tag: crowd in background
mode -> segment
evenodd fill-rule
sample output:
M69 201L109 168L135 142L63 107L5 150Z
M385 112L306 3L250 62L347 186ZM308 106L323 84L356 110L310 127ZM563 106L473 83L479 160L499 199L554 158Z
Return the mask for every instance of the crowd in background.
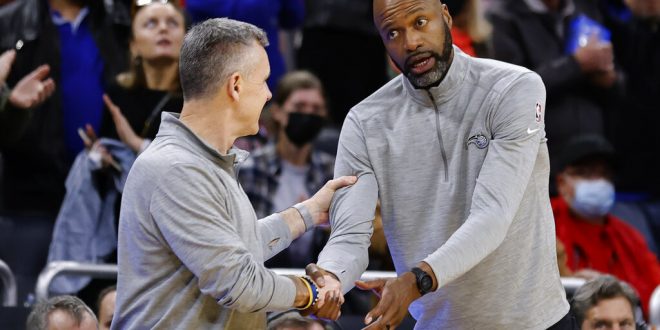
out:
M188 26L211 17L228 17L252 23L267 31L270 44L267 48L271 71L268 85L274 96L262 113L260 134L238 140L236 145L252 153L239 173L239 179L260 218L308 198L333 176L334 156L343 119L351 108L397 74L397 68L388 57L372 21L371 0L184 1L168 0L0 0L0 256L17 276L19 301L31 305L36 278L48 261L65 260L98 263L116 263L116 231L123 183L134 160L158 134L161 112L180 112L183 103L178 76L179 50ZM657 256L660 239L660 174L654 163L660 140L655 127L660 121L660 0L444 0L453 18L451 33L455 47L472 56L495 59L527 67L540 75L546 87L545 127L550 155L552 205L556 221L558 261L561 274L602 281L602 274L610 274L632 285L614 293L639 304L647 317L650 294L660 283L660 267ZM318 228L306 234L266 264L270 267L300 268L315 260L331 230ZM53 282L52 293L76 294L98 310L98 322L109 319L97 298L101 290L113 282L63 277ZM369 261L371 269L394 270L377 215ZM358 312L365 311L370 298L358 295L345 308ZM279 321L303 326L306 320Z

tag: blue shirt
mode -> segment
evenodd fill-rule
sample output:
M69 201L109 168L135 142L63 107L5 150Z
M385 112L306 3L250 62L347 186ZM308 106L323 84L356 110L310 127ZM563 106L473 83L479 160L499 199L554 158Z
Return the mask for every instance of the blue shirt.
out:
M304 0L186 0L186 7L195 23L209 18L218 17L225 17L254 24L264 30L268 37L270 45L266 48L271 68L271 74L268 80L268 87L273 91L279 79L286 71L286 66L282 55L279 50L279 38L278 33L280 28L289 29L297 28L303 23L304 15Z
M62 97L62 113L64 137L67 150L72 158L83 149L84 145L77 132L77 128L84 128L87 123L91 124L95 131L99 131L102 116L103 106L102 94L104 90L103 77L104 64L91 32L87 18L89 11L85 6L73 22L65 21L58 12L52 10L52 21L57 26L60 40L61 70L58 84Z

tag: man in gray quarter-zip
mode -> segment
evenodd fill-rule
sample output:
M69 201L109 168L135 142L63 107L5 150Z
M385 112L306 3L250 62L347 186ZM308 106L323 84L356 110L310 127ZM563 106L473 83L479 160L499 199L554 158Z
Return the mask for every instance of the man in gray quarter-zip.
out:
M452 46L450 33L451 19L446 7L437 0L374 0L374 20L390 56L403 73L353 108L345 119L340 138L334 176L354 174L360 178L357 184L336 194L331 209L332 234L318 261L318 266L332 273L326 277L331 283L333 274L340 280L343 290L348 291L366 268L368 261L367 251L377 199L380 198L384 230L399 278L357 283L360 287L382 291L380 303L365 318L365 323L374 322L367 329L385 329L397 326L410 309L419 329L570 329L575 326L559 276L555 252L555 232L548 192L549 164L543 121L545 91L540 76L524 68L496 61L472 58Z
M318 293L319 301L314 305L313 283L301 278L280 276L264 267L263 262L289 245L292 240L328 218L327 210L334 191L355 181L355 177L343 177L330 181L311 198L292 207L258 221L249 201L237 180L237 167L247 156L247 152L231 147L237 137L254 134L258 131L258 119L264 104L272 96L266 83L270 70L266 52L267 40L264 32L252 25L227 19L211 19L192 28L184 38L179 65L184 104L180 115L165 113L157 136L147 150L138 157L129 173L122 200L118 244L118 280L116 306L112 324L113 329L266 329L266 311L308 307L308 311L336 320L342 300L338 287L325 285Z

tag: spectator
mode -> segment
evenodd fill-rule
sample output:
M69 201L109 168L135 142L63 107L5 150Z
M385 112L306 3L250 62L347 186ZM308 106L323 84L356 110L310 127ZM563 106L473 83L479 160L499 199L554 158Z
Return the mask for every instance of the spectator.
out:
M299 68L311 71L324 82L328 98L331 103L329 116L336 128L340 128L347 114L352 107L375 91L387 81L387 56L378 33L373 24L372 11L372 0L305 0L306 12L302 42L297 58ZM340 49L353 51L336 51ZM332 151L336 151L336 144Z
M482 0L449 0L442 2L448 6L449 11L453 18L453 23L451 29L452 38L455 45L464 52L472 56L485 57L492 57L492 47L490 37L492 28L484 17Z
M53 330L64 329L97 330L97 320L92 310L82 301L76 297L72 296L57 296L36 304L27 319L26 330Z
M559 197L553 198L552 203L558 237L565 247L568 267L578 276L591 277L599 272L613 275L631 284L639 292L644 310L648 312L648 301L653 291L660 282L660 266L655 255L649 249L642 235L635 229L620 219L609 213L614 201L613 175L611 165L613 150L610 144L598 135L577 137L569 142L562 154L561 167L556 179Z
M303 0L258 0L254 1L234 0L186 0L186 7L194 22L199 22L209 18L218 17L226 17L253 24L265 30L271 44L266 49L271 67L271 74L268 80L268 87L273 91L279 79L287 72L284 59L280 49L279 29L295 29L302 25L305 13Z
M313 141L320 131L327 116L326 104L322 84L315 76L308 72L299 71L285 75L279 83L272 100L271 112L273 131L277 141L254 151L239 171L239 179L257 214L260 218L285 209L294 204L307 199L317 191L329 180L333 178L334 164L334 157L313 147ZM309 263L313 262L327 240L327 229L318 228L308 232L292 243L289 248L269 261L267 265L273 267L303 268Z
M526 67L538 73L542 78L547 90L546 128L552 169L556 168L556 160L562 148L571 137L580 134L592 133L605 134L605 113L608 96L617 94L609 92L614 87L617 76L614 67L612 47L610 43L592 39L584 46L572 51L566 47L568 39L573 35L569 25L578 15L585 14L595 21L600 19L599 10L590 0L505 0L492 4L490 12L490 19L493 26L493 36L494 58Z
M110 87L106 104L108 111L104 113L100 136L119 139L136 153L141 152L156 135L160 122L161 112L166 111L179 113L183 104L178 73L178 60L186 26L184 14L175 2L149 2L140 6L134 6L130 43L131 60L130 70L117 76L117 83Z
M102 93L105 87L120 72L126 68L126 44L129 28L128 10L117 1L70 0L25 0L13 2L0 8L0 50L17 48L16 60L7 82L12 86L40 65L47 64L58 87L51 98L35 109L15 142L2 147L3 175L1 191L0 256L14 270L17 277L19 301L24 299L27 291L32 289L37 276L45 264L54 221L64 196L64 182L75 155L84 147L76 129L90 123L98 130L103 109ZM30 249L22 249L20 244L30 244Z
M269 317L267 330L332 330L332 327L325 325L321 320L303 317L295 310L292 310L284 312L271 314Z
M624 282L618 280L612 276L605 275L593 279L584 284L578 289L573 297L572 306L579 328L583 330L610 329L632 330L636 328L635 315L634 311L638 304L639 299L632 288Z
M109 330L111 326L112 319L114 314L116 295L116 286L110 286L101 291L98 297L96 307L97 305L97 311L99 327L99 330Z
M132 30L130 39L131 59L131 68L118 76L116 85L110 88L108 93L117 105L108 97L104 97L108 108L100 135L121 140L123 144L113 140L100 140L92 145L96 135L89 124L87 130L89 146L93 151L80 153L66 181L67 193L57 218L48 260L69 260L81 262L103 262L116 263L116 222L118 215L120 196L125 178L137 154L143 150L156 135L162 111L166 109L178 113L183 107L178 76L178 60L185 29L184 14L175 3L148 2L133 8ZM78 291L89 282L89 278L77 276L69 277L61 276L52 283L51 290L61 294L78 292L78 296L88 302L94 301L100 289L114 283L107 280L95 280L82 291ZM99 171L100 164L95 161L99 156L106 171Z
M657 150L648 146L660 145L660 137L656 132L654 124L660 121L660 111L658 111L658 95L660 95L660 0L627 0L622 2L629 7L615 11L613 4L604 9L607 24L611 28L614 54L625 75L626 97L618 106L626 110L617 112L613 121L613 141L619 156L618 186L622 192L627 192L627 199L637 202L650 202L652 208L649 213L653 214L656 227L656 237L660 238L660 172L654 167ZM609 4L614 1L602 1Z
M13 89L9 88L5 81L11 70L11 67L16 56L15 50L9 50L0 55L0 144L5 144L16 138L24 128L26 122L25 118L29 118L31 114L31 110L45 101L53 92L55 88L55 84L52 78L48 78L50 67L46 65L41 66L30 73L19 81Z

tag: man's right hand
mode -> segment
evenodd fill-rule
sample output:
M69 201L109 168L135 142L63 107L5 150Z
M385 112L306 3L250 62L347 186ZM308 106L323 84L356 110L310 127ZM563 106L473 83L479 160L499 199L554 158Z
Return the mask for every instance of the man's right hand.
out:
M47 65L42 65L21 79L12 89L9 98L9 102L15 107L21 109L29 109L37 106L45 101L55 91L55 83L52 78L48 78L50 67Z
M320 318L333 320L337 320L341 314L340 308L344 301L343 293L341 288L341 284L334 274L326 271L314 263L310 263L305 269L306 273L325 293L324 302L307 310L302 313L306 315L313 314Z
M328 223L329 217L328 211L334 194L337 190L346 186L354 184L357 180L357 176L343 176L329 181L328 181L314 196L303 202L310 212L314 220L315 225Z

